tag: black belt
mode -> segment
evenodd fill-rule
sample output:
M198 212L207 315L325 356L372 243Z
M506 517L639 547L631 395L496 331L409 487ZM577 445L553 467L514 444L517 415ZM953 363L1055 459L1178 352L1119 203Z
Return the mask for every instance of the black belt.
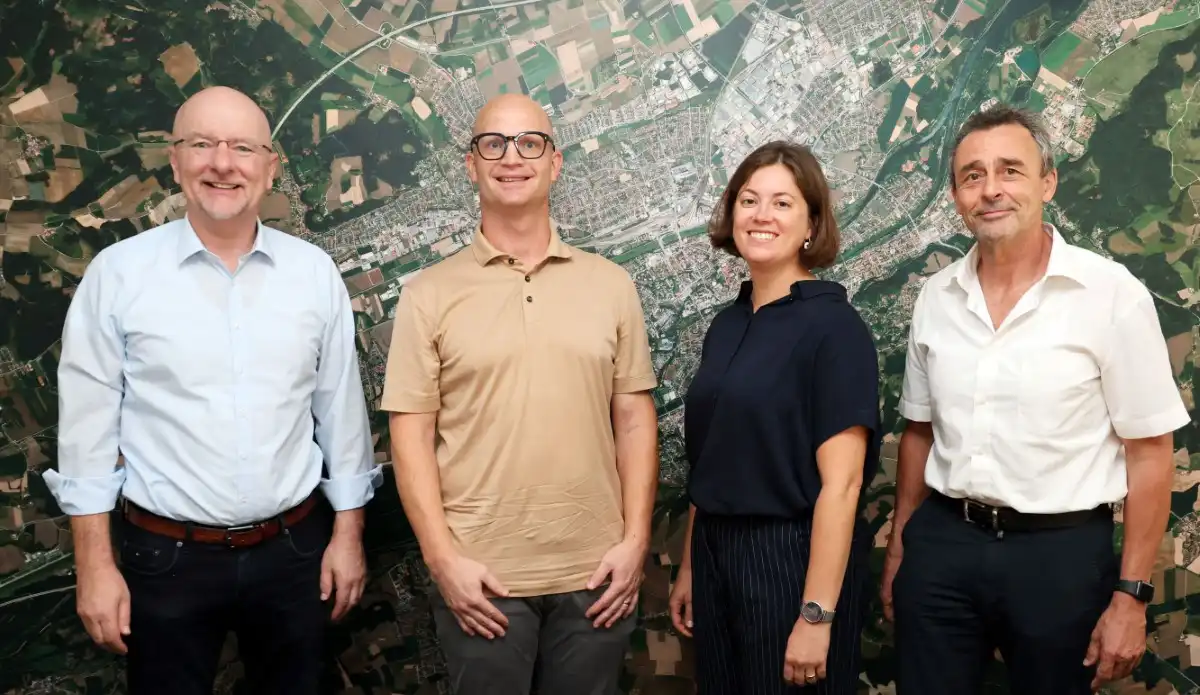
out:
M1111 505L1106 504L1090 509L1059 513L1031 513L1021 512L1009 507L999 507L968 499L952 498L932 489L929 496L931 500L952 510L966 521L996 532L1011 531L1027 531L1057 529L1073 527L1098 518L1112 518L1113 512Z

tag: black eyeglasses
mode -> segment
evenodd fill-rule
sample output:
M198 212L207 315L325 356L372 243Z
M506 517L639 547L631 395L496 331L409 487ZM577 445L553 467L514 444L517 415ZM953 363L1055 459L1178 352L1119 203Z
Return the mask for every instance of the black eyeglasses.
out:
M538 159L547 151L547 144L553 149L554 145L552 138L548 134L537 131L524 131L512 136L507 136L500 133L491 132L479 134L472 138L470 144L484 160L498 160L504 157L510 140L515 144L518 155L525 159Z

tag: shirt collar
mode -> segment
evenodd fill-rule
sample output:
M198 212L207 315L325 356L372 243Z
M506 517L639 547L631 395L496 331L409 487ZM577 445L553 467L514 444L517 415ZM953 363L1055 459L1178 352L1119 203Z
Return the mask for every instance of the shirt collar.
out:
M477 223L471 245L472 253L480 266L485 266L494 259L507 256L504 252L497 250L482 233L482 223ZM551 236L547 253L548 257L568 259L572 256L572 250L569 244L565 243L560 237L558 224L552 219L550 220Z
M207 251L191 224L186 214L182 221L182 226L178 235L178 240L176 260L179 265L198 253ZM260 253L269 260L274 261L274 254L270 238L273 230L256 219L256 233L254 243L247 257Z
M815 280L795 281L790 287L789 294L768 304L774 304L783 300L799 299L805 300L824 295L832 295L846 298L846 288L837 282L814 279ZM741 284L736 301L740 302L749 303L751 299L753 284L751 280L745 280Z
M1076 251L1062 236L1054 225L1044 222L1042 226L1043 231L1052 237L1052 245L1045 274L1045 278L1060 277L1070 279L1086 287L1086 272L1077 259ZM946 284L955 283L963 290L969 292L971 287L978 282L977 270L978 258L978 243L974 243L956 270L947 280Z

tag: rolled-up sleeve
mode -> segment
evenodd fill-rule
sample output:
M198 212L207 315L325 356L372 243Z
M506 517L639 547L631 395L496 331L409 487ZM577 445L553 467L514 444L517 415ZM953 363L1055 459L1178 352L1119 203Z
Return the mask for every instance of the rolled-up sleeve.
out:
M119 425L124 383L123 376L125 341L113 311L121 277L107 268L108 256L102 252L89 265L69 306L62 334L62 349L57 372L59 413L58 422L58 467L43 472L43 478L62 511L71 516L105 513L113 510L125 480L125 468L119 465Z
M922 329L926 321L926 294L930 287L927 283L922 289L915 304L909 330L904 375L898 409L901 416L908 420L916 422L930 422L932 418L932 409L931 392L927 373L925 349L920 339Z
M321 479L321 490L336 512L364 507L373 497L375 489L383 483L382 467L374 463L371 434L355 344L354 320L348 293L335 265L330 260L328 281L331 311L322 345L312 408L315 424L315 437L323 453L329 477Z
M1110 327L1100 367L1101 382L1104 396L1116 435L1126 439L1151 437L1171 432L1189 423L1190 418L1172 374L1168 351L1151 295L1140 283L1136 287L1121 294L1132 301L1122 302L1126 308L1118 310Z

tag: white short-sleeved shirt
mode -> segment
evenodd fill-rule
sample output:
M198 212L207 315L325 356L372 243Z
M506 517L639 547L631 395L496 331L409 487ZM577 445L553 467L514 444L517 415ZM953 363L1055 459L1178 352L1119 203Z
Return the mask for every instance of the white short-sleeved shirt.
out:
M976 271L977 247L927 280L915 302L899 413L909 420L933 423L934 442L924 472L928 486L952 497L965 497L1026 512L1049 513L1086 509L1123 499L1127 491L1123 438L1143 438L1174 431L1191 421L1171 372L1167 349L1150 292L1124 266L1066 242L1052 225L1044 225L1054 241L1045 275L1019 301L998 329L994 331Z

